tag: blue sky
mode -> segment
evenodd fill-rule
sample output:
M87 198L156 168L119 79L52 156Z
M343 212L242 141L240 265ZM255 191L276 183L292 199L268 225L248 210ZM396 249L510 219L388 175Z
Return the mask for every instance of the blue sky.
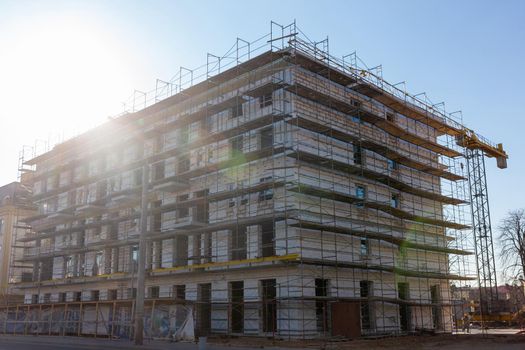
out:
M355 51L371 66L383 64L384 77L391 82L406 81L408 90L414 93L425 91L434 102L445 101L448 111L463 110L464 123L495 142L502 142L510 155L509 169L497 170L494 159L488 162L489 191L494 227L508 210L523 207L522 183L525 161L521 152L524 148L525 56L525 1L285 1L86 1L5 1L0 1L0 100L3 106L0 110L0 148L0 184L16 180L18 152L23 144L33 145L36 139L56 139L57 135L70 136L100 123L121 110L121 103L135 90L150 90L157 79L169 79L178 71L179 66L194 67L206 62L206 53L222 54L240 37L251 41L270 31L270 20L288 24L296 18L299 27L312 38L318 40L330 36L330 51L338 56Z

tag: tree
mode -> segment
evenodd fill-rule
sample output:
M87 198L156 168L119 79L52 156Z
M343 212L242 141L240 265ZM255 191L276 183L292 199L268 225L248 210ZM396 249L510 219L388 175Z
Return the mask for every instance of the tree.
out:
M500 257L503 267L503 274L514 280L523 279L525 271L525 210L523 209L516 210L509 211L506 217L501 222L499 228L499 233Z

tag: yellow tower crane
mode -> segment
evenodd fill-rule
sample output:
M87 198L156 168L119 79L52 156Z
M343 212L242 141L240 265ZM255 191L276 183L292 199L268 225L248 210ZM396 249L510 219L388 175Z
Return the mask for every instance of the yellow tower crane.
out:
M504 149L502 143L494 144L472 130L467 128L463 128L461 133L456 136L457 144L464 147L467 167L472 216L472 222L475 244L475 251L477 271L480 287L480 309L482 321L484 319L483 315L488 315L492 313L493 309L493 301L498 299L497 283L492 233L485 166L485 156L491 158L496 158L498 168L503 169L507 168L507 162L508 156Z

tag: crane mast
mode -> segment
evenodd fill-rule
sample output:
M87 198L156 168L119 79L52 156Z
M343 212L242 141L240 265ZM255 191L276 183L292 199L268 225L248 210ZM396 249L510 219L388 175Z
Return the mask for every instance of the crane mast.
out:
M481 315L492 313L494 301L498 299L496 268L493 244L493 240L487 184L485 164L485 157L496 158L498 167L502 169L507 168L507 160L508 156L504 150L502 144L494 145L473 131L465 128L461 134L457 136L457 143L465 148L465 155L467 166L473 230L477 272L480 290L480 309Z

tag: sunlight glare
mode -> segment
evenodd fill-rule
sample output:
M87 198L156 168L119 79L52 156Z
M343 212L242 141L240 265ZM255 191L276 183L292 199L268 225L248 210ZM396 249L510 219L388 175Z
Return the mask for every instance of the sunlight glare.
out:
M42 132L71 136L103 122L110 114L119 112L120 103L130 91L132 86L124 49L108 35L108 30L99 23L90 23L77 14L61 13L27 19L17 25L18 32L13 37L9 50L0 59L6 61L1 64L2 88L7 91L0 91L4 97L8 95L6 115L11 119L16 119L16 123L23 121L26 127L36 130L34 137L45 137Z

